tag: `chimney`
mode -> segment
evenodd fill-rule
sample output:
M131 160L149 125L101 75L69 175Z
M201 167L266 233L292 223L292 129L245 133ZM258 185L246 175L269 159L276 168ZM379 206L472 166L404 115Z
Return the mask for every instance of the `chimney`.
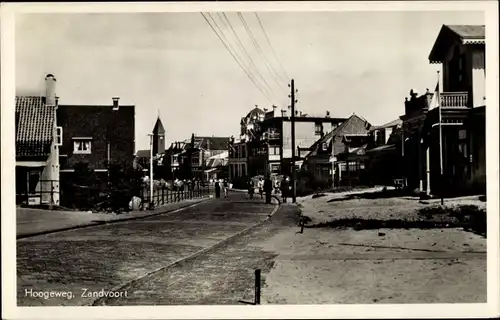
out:
M119 99L121 98L117 97L114 97L112 98L113 102L113 110L115 111L119 110Z
M55 106L56 104L56 92L55 94L56 79L53 74L48 74L45 78L46 93L45 94L45 104L48 106Z
M330 111L326 111L326 118L330 118Z

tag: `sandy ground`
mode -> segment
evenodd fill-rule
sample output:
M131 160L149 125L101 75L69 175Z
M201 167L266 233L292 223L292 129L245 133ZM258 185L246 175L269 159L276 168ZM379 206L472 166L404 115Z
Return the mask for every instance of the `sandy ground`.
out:
M266 277L262 299L263 303L307 304L370 303L463 303L486 302L486 238L458 229L381 229L356 231L352 229L308 228L301 234L298 227L291 227L258 244L263 250L276 253L275 264ZM345 217L359 217L379 219L417 218L416 209L434 204L422 204L417 199L405 198L377 199L373 200L359 199L327 203L330 199L343 197L343 194L330 194L324 197L313 199L309 197L298 199L304 213L315 222L325 222ZM473 198L447 200L446 207L463 204L486 205Z
M322 197L314 199L310 196L296 199L301 209L303 214L311 219L310 224L324 223L333 220L347 218L356 218L386 220L393 219L419 220L418 210L423 208L436 206L440 206L440 200L436 199L421 201L416 197L406 197L374 199L363 199L361 198L349 200L338 201L352 194L361 193L360 191L337 193L327 193ZM474 205L481 209L486 209L486 202L480 201L478 197L465 197L453 199L445 199L444 207L454 207L464 205ZM367 190L368 192L377 191L377 188Z

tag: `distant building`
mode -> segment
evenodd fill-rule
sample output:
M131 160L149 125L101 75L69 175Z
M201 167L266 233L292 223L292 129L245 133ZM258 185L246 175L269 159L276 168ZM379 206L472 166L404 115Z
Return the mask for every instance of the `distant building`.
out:
M392 185L395 179L402 179L404 176L403 172L404 168L402 141L404 139L402 129L402 120L397 119L380 126L373 126L370 130L371 141L365 153L366 159L365 163L366 167L366 179L369 184L380 185Z
M327 181L334 184L335 186L357 184L360 177L360 172L365 170L364 157L360 158L357 156L363 156L370 140L369 130L371 126L369 122L360 116L353 115L331 130L312 145L311 149L305 158L302 169L309 173L309 176L314 177L314 181Z
M264 118L259 122L251 140L247 142L247 172L249 176L264 175L268 174L275 175L290 175L292 171L291 165L292 151L291 119L286 110L278 110L274 106L272 111L266 112ZM338 126L347 119L343 118L331 118L328 113L323 117L312 117L297 110L295 121L295 144L296 150L292 150L295 153L296 167L299 168L310 147L321 137Z
M248 155L247 148L247 141L239 139L237 140L232 140L231 146L230 146L228 155L229 155L228 167L229 171L229 178L234 179L238 177L244 177L248 176L248 172L247 155Z
M227 158L227 156L229 137L220 137L194 136L190 139L187 139L181 142L175 142L165 151L165 159L166 163L169 163L168 178L179 178L184 175L190 175L192 174L200 179L206 177L207 170L215 171L213 167L209 167L208 164L209 159L215 156L225 153ZM218 166L217 170L226 172L228 169L224 169ZM227 167L227 161L225 161L223 166ZM191 140L195 143L191 146Z
M486 187L485 130L485 25L443 25L429 56L430 63L442 63L443 79L439 102L434 93L428 92L420 96L412 90L410 99L405 102L405 113L402 117L405 137L405 172L409 187L433 193L484 192ZM442 125L442 158L440 156L439 113L441 113ZM441 177L441 166L444 173ZM427 171L427 161L430 165Z

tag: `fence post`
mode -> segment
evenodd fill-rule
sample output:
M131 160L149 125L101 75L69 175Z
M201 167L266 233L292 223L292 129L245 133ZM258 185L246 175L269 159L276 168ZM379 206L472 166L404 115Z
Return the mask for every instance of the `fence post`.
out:
M255 272L255 305L259 305L260 304L261 286L261 271L260 269L256 269Z

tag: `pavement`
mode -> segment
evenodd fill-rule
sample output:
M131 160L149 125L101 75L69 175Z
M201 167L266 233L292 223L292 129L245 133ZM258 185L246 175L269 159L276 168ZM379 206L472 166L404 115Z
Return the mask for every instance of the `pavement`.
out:
M276 205L267 205L260 199L247 200L244 194L232 193L229 198L212 199L184 209L133 220L92 226L20 239L17 242L18 306L73 306L94 304L99 297L99 292L113 292L117 295L122 294L120 301L125 304L129 299L140 296L138 292L127 290L125 285L133 285L171 268L180 266L200 255L204 256L209 255L212 248L216 249L246 233L251 232L252 228L268 220L270 215L276 209ZM196 274L195 270L188 270L188 274ZM198 287L196 292L203 292L203 287Z
M326 227L306 228L301 233L297 223L302 212L300 206L288 203L279 206L267 205L258 197L250 201L244 193L231 192L229 199L214 199L177 212L136 220L58 233L18 240L18 306L54 305L210 305L214 304L233 305L252 302L254 298L254 271L259 268L262 273L261 304L422 303L469 303L486 302L486 238L455 228L354 230L350 228L336 229ZM327 204L334 208L330 213L323 212L323 216L348 217L354 213L359 216L398 216L399 199L384 199L366 200L358 210L359 199L351 203L344 200ZM71 292L72 298L53 298L45 299L32 297L29 290L44 292ZM80 297L83 289L87 292L103 292L103 297ZM404 215L407 204L400 207Z
M158 207L153 210L133 211L121 214L95 213L88 211L61 211L25 208L16 208L16 233L17 239L54 232L78 228L82 228L96 225L141 218L162 213L181 209L188 206L194 205L209 199L208 197L201 198L172 203Z

